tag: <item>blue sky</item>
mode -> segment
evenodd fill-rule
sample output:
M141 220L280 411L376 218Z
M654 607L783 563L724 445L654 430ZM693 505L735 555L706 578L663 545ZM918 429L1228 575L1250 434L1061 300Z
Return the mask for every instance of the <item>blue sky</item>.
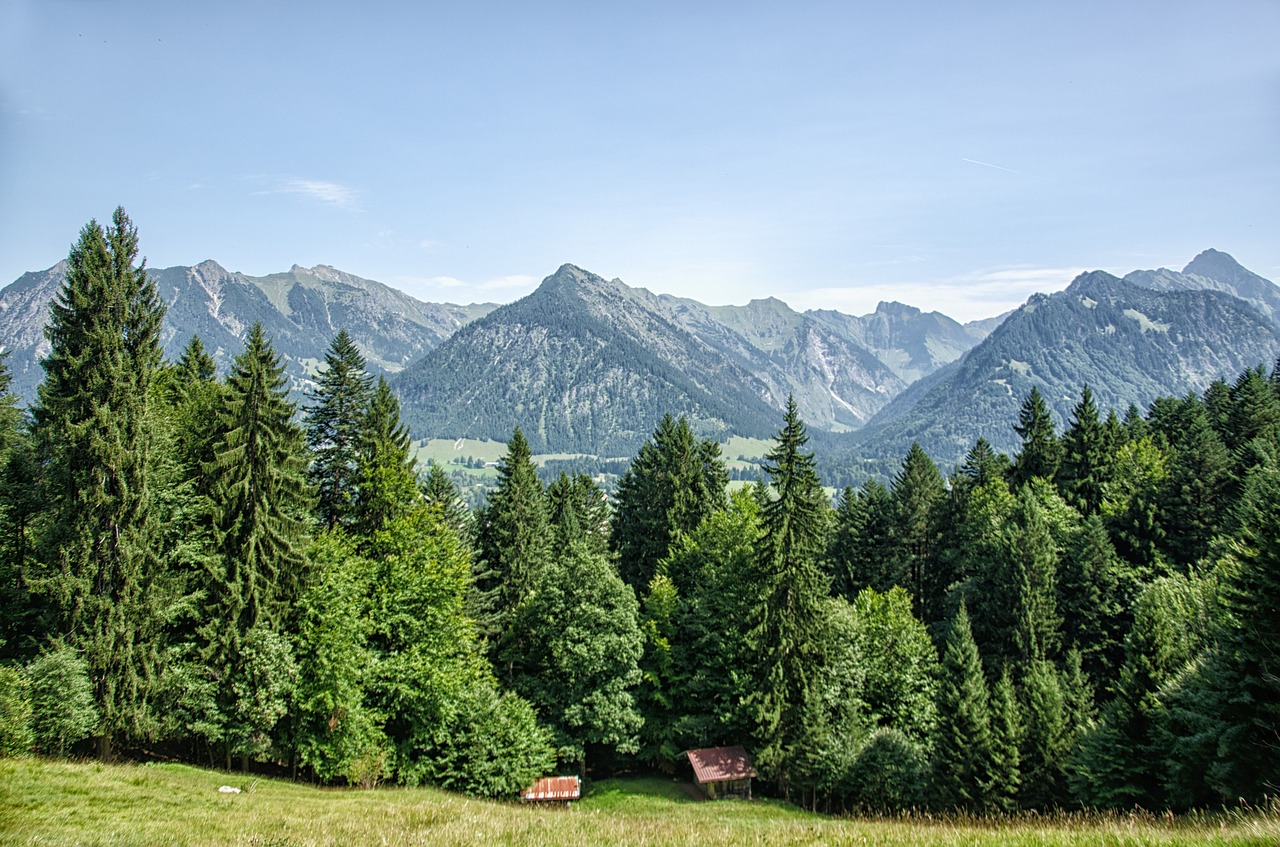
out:
M150 266L188 265L206 259L255 275L324 263L439 301L512 301L566 261L638 286L722 305L774 294L795 307L865 312L892 298L969 320L1013 308L1032 291L1062 288L1078 270L1180 267L1205 247L1221 248L1266 277L1280 280L1280 49L1280 2L1256 0L1209 2L731 3L191 3L96 0L0 0L0 284L60 260L84 223L123 204L137 225Z

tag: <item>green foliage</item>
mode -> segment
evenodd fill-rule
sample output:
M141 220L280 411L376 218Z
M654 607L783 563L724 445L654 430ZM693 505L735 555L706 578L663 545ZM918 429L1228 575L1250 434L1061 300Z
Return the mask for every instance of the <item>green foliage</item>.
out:
M31 749L33 738L31 726L32 710L27 676L21 668L0 664L0 757L23 755Z
M144 267L135 267L138 250L137 231L119 207L106 231L95 220L86 225L70 252L64 285L52 306L46 336L51 346L33 415L46 522L42 528L39 582L61 614L55 628L81 650L89 664L99 716L99 752L108 757L116 739L145 737L153 726L146 699L158 659L155 637L160 619L153 590L158 564L148 478L153 462L150 389L161 360L159 333L164 307Z
M990 697L976 645L973 639L967 610L962 603L950 626L943 655L938 696L938 722L933 745L931 800L941 808L959 808L977 812L988 805L994 774Z
M895 587L883 595L870 588L863 590L853 603L853 627L851 646L862 674L861 698L866 705L873 725L894 728L916 743L926 743L934 731L937 718L936 706L939 663L937 652L925 626L913 615L909 596L903 588Z
M1060 678L1054 666L1048 661L1037 659L1028 663L1022 682L1022 709L1024 729L1020 754L1022 772L1019 799L1025 806L1036 808L1046 808L1062 804L1066 797L1066 780L1067 760L1074 738L1068 720L1068 710Z
M100 718L94 696L94 688L90 676L90 664L67 644L56 644L27 665L26 674L30 685L31 729L35 747L46 754L64 756L72 746L90 735L98 725Z
M492 685L476 685L465 689L457 700L450 702L439 720L419 742L421 746L421 768L413 774L443 788L483 797L513 798L556 765L551 732L539 723L534 709L530 703L510 693L500 693Z
M594 552L604 554L608 551L610 509L605 493L592 477L580 472L571 477L563 472L547 489L549 520L556 534L558 547L576 539L583 542Z
M677 750L742 743L748 724L743 703L754 682L747 672L752 657L743 623L757 599L749 577L755 567L758 540L761 534L761 508L752 491L743 488L730 496L728 509L711 514L692 534L680 536L669 557L661 564L676 591L677 605L671 649L675 680L667 692L672 701L671 736L667 743Z
M636 707L634 690L642 679L638 664L643 650L643 638L637 621L638 610L634 592L622 582L607 559L578 540L559 551L537 575L530 589L514 612L498 656L512 671L512 688L533 703L541 719L551 728L558 755L564 761L585 764L589 744L630 754L636 752L642 720Z
M506 630L510 616L538 578L550 555L551 534L545 493L532 462L529 445L518 427L512 437L498 471L498 481L478 519L477 529L476 614L483 633L491 639L491 650L496 648L496 637Z
M872 732L867 738L843 783L845 795L854 799L858 807L872 812L883 813L918 808L928 799L924 789L928 782L929 765L924 746L904 733L892 727L882 727Z
M917 443L913 443L891 488L895 518L894 537L896 544L896 584L907 588L922 619L931 623L940 617L942 595L951 581L947 576L935 573L939 549L941 508L945 500L945 482L936 465Z
M399 402L384 378L380 376L362 420L363 425L356 444L355 511L352 522L352 530L368 542L393 519L413 509L419 501L416 466L407 429L401 418Z
M858 491L846 487L839 497L834 516L834 527L827 553L825 566L835 592L851 600L865 587L884 593L894 586L896 579L893 559L896 551L893 538L894 527L892 502L889 490L877 480L868 479Z
M439 509L443 521L463 538L470 538L474 525L473 516L460 496L457 488L441 465L431 461L427 467L427 472L421 486L421 490L424 504L430 507Z
M707 439L697 439L687 419L682 417L677 421L669 414L664 416L650 440L645 442L619 483L610 542L611 549L617 553L621 575L626 582L638 591L644 590L679 534L692 532L706 517L724 506L724 492L728 479L718 444Z
M1021 448L1016 457L1011 476L1015 488L1036 477L1052 480L1055 476L1062 458L1062 446L1057 437L1055 425L1038 387L1033 385L1019 412L1018 422L1013 428L1022 440Z
M1107 486L1112 481L1114 472L1113 453L1116 446L1109 431L1102 424L1092 391L1086 383L1081 393L1081 399L1073 411L1073 417L1062 439L1063 453L1056 480L1064 498L1084 515L1098 513L1102 508Z
M801 748L808 730L807 717L814 705L813 674L818 663L822 626L822 603L828 592L828 583L817 564L824 547L830 511L814 467L813 454L801 452L809 439L793 400L788 403L783 425L765 462L773 495L762 510L763 533L755 570L750 578L754 604L747 619L748 643L755 656L749 671L755 684L744 700L757 742L756 765L775 780L784 794L789 790L792 760Z
M992 760L992 777L990 793L990 805L997 810L1007 812L1015 808L1022 781L1022 757L1020 752L1026 733L1022 711L1008 665L1005 665L991 692Z
M310 477L317 493L316 511L321 524L331 529L340 524L349 525L352 521L356 495L357 462L364 417L371 393L372 377L365 371L365 359L346 331L342 328L333 340L325 356L325 366L316 377L316 386L305 414L307 444L312 453Z
M300 763L326 782L340 777L351 783L372 785L389 770L390 745L382 728L382 716L368 704L367 691L377 656L368 643L372 621L366 611L368 587L366 580L373 566L357 554L352 544L341 535L328 532L315 540L308 554L316 569L315 580L300 600L299 642L309 648L299 653L295 743Z

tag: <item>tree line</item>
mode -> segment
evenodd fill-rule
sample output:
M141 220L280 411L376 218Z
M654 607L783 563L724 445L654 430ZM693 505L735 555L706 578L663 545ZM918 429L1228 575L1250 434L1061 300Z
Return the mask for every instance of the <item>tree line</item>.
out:
M516 428L484 506L468 509L443 467L417 472L395 394L368 374L358 348L340 331L300 411L290 402L279 357L259 326L223 378L196 338L170 363L158 345L163 306L137 259L137 231L120 209L106 229L91 221L71 250L67 280L52 308L44 381L27 416L0 390L0 745L6 752L156 752L223 767L267 761L322 782L431 784L482 795L510 796L544 772L679 767L684 749L744 743L771 792L820 809L1184 808L1270 795L1280 783L1280 451L1280 375L1257 368L1195 394L1103 416L1087 386L1062 433L1034 388L1013 423L1022 447L1007 457L980 439L950 475L914 445L888 485L872 479L829 502L795 402L789 402L757 483L732 489L720 446L668 414L626 467L612 498L584 471L540 480L526 437Z

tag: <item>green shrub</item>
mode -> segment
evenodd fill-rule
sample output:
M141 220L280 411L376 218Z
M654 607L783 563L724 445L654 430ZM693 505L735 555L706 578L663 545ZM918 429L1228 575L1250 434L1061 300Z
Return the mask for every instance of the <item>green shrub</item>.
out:
M32 712L29 694L29 685L26 676L20 668L0 666L0 756L20 755L28 751L32 745L31 722Z
M68 748L91 734L97 725L98 719L87 662L68 646L59 644L32 661L26 669L30 684L31 723L35 745L40 750L48 754L65 755Z

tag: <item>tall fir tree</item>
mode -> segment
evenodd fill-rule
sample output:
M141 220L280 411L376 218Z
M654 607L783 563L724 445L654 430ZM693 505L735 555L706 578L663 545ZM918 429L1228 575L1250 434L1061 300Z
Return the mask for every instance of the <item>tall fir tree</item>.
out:
M372 378L367 372L365 360L346 330L338 331L325 355L325 366L316 377L316 386L305 414L306 440L312 454L310 476L316 490L316 509L321 524L330 529L339 525L348 526L353 522L363 419L371 396Z
M945 581L933 572L937 565L941 538L939 523L946 498L945 481L936 465L918 443L913 443L892 486L897 582L910 592L918 615L927 623L934 623L941 614L941 594L946 588Z
M814 675L821 641L824 599L829 589L818 564L827 536L830 509L817 474L813 454L803 451L809 439L793 398L789 397L783 425L763 466L771 481L772 497L763 509L763 532L753 584L757 599L748 623L748 640L756 652L755 688L746 698L758 744L757 761L785 794L789 793L794 761L807 732L806 720L814 704Z
M304 434L293 420L295 407L288 399L284 366L259 324L254 324L229 376L217 423L214 457L204 469L210 478L210 503L214 556L204 584L204 620L197 637L200 645L199 674L210 693L199 718L208 742L222 746L228 767L232 756L239 755L243 764L268 752L271 734L283 713L296 668L286 631L307 580L304 546L313 496L307 481Z
M379 378L362 419L357 441L356 463L354 479L354 500L351 518L351 529L360 537L367 541L394 519L414 509L419 499L416 459L413 454L408 429L402 419L399 401L383 376Z
M1023 442L1015 459L1011 475L1013 486L1017 488L1034 477L1054 479L1061 460L1062 446L1056 434L1056 428L1043 397L1034 385L1020 410L1018 423L1013 427Z
M421 491L424 503L428 506L439 509L443 521L464 539L470 540L474 527L474 517L459 494L458 489L442 466L434 462L430 462L427 467L426 474L421 484Z
M148 730L147 693L158 662L154 636L160 619L154 590L159 570L148 475L153 462L150 390L162 358L159 334L164 307L143 263L137 266L138 233L122 208L117 208L107 230L91 220L70 252L65 283L52 305L46 336L51 346L34 409L34 435L41 463L42 494L48 519L41 541L45 582L62 614L59 628L88 661L100 722L96 734L100 756L109 757L116 740L144 736Z
M950 626L943 651L941 677L938 693L938 723L933 744L933 799L942 809L957 808L976 812L988 807L995 775L990 696L976 644L971 631L967 609L962 603Z
M581 472L571 476L563 472L547 489L549 518L558 540L558 544L565 544L573 540L582 541L591 552L603 554L608 552L610 514L607 498L603 490L589 475Z
M1091 389L1086 384L1082 390L1081 399L1073 411L1073 418L1062 440L1063 454L1055 480L1064 498L1084 515L1101 511L1106 485L1111 477L1111 454L1114 446L1102 421Z
M893 566L893 513L891 495L885 484L870 478L857 491L845 487L835 508L834 525L826 558L826 569L836 593L851 601L864 588L870 587L881 593L886 592L896 584Z
M618 555L619 569L624 580L639 592L644 591L678 534L692 532L702 520L715 511L724 508L728 477L717 442L697 438L686 418L675 419L669 414L663 417L650 440L644 444L618 484L610 545Z
M483 635L489 638L491 651L497 651L497 637L506 629L508 618L531 588L550 558L552 538L545 491L533 463L530 447L521 430L517 426L498 469L498 481L478 519L477 534L478 560L476 564L474 610ZM504 674L500 667L499 676L509 681L509 673Z

